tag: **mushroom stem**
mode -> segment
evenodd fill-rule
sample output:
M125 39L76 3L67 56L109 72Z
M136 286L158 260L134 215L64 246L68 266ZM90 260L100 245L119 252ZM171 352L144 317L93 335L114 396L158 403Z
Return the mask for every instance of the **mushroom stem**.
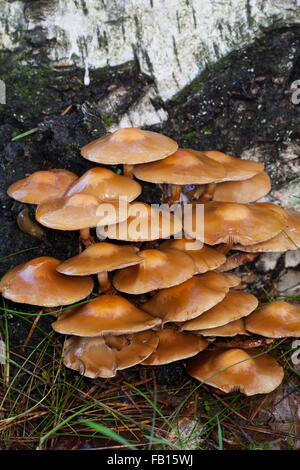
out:
M177 185L173 184L171 186L171 195L169 199L168 204L171 205L174 203L178 203L180 201L181 189L182 189L181 185Z
M206 189L206 185L202 184L201 185L197 185L195 190L193 194L193 198L194 200L198 200L204 193Z
M91 234L90 232L90 228L80 229L80 245L82 244L86 247L87 247L94 243L94 238Z
M204 203L210 201L212 198L216 188L216 183L210 183L206 185L204 192L200 198L199 197L198 202L202 202Z
M168 198L168 184L164 183L162 185L162 202L165 203L167 202Z
M133 172L132 172L134 165L128 164L123 164L123 175L129 177L133 179L134 175L133 177Z
M106 271L102 271L104 272L99 272L97 275L99 286L98 285L99 292L108 292L111 288L111 284L108 276L108 272Z

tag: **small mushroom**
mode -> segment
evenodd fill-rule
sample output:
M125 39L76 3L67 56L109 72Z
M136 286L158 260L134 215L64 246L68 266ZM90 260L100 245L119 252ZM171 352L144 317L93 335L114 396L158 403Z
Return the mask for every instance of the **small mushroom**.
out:
M271 203L256 203L255 206L259 208L263 208L274 212L283 219L283 228L281 232L270 239L253 245L247 245L237 244L233 248L242 251L254 253L267 252L283 252L289 250L297 250L300 246L300 213L293 211L287 211Z
M194 356L207 347L209 343L201 338L189 333L182 332L172 329L164 329L157 332L159 342L157 347L148 358L144 360L142 364L145 365L157 366L188 358Z
M178 149L176 152L164 159L159 161L134 166L133 173L137 178L148 182L172 185L171 197L169 203L177 203L180 199L181 186L189 184L206 184L224 177L226 173L224 167L200 152L195 155L192 151L184 149Z
M239 335L249 335L245 328L244 319L238 319L221 326L193 331L193 333L201 336L208 337L233 337Z
M236 348L224 350L205 351L194 357L188 360L186 367L187 373L201 382L205 383L221 390L227 393L233 392L238 390L248 396L264 393L270 393L279 386L283 379L284 375L283 368L270 356L257 350L246 350Z
M109 225L106 227L98 227L97 234L98 232L99 237L106 237L113 239L136 242L140 242L160 239L161 238L167 238L172 235L176 234L182 230L182 224L179 218L171 212L164 210L160 211L142 202L134 202L129 204L128 213L128 219L123 222Z
M189 255L193 259L196 269L194 274L199 274L207 272L215 269L224 264L226 260L226 256L213 248L202 244L199 240L193 240L186 238L181 239L175 239L167 240L163 242L158 246L160 250L170 249L175 249L183 251Z
M125 220L128 215L128 204L124 201L120 202L114 201L103 202L94 196L87 194L76 193L70 196L53 199L46 201L38 206L36 212L36 219L43 225L52 229L65 230L80 230L82 242L87 245L91 244L92 240L90 233L90 228L99 225Z
M156 349L159 340L157 334L152 331L146 331L133 334L115 337L116 336L108 336L92 338L80 337L73 336L67 340L63 357L64 363L67 367L80 372L84 376L92 378L102 377L103 378L110 378L115 376L117 371L131 367L142 362Z
M277 301L252 313L247 318L245 324L247 330L253 333L271 338L296 337L300 337L300 305L293 304L282 301Z
M281 216L273 211L258 204L245 204L231 203L209 202L204 205L204 242L209 245L214 245L222 243L235 243L243 245L252 245L272 238L282 230L283 226L283 221ZM186 216L184 222L184 232L197 231L196 222L196 205L194 205L191 213ZM202 237L202 227L200 227L199 239Z
M226 171L226 175L222 178L222 182L227 181L238 181L247 180L253 177L259 173L263 172L264 168L264 164L262 163L233 157L224 153L217 151L205 151L207 150L198 153L203 153L215 161L223 165ZM199 152L194 151L195 153Z
M61 262L54 258L45 256L34 259L26 263L17 266L6 274L4 276L0 282L0 291L4 297L18 303L23 303L45 307L56 307L75 303L85 298L92 292L93 286L93 280L87 276L81 277L67 276L56 271L57 267Z
M194 154L197 155L204 154L211 159L220 164L222 164L226 172L225 176L216 182L198 186L198 189L194 195L194 198L203 203L212 200L218 184L228 181L237 181L248 180L257 174L262 172L264 168L264 164L246 160L238 159L217 151L203 151L201 152L193 150ZM236 202L243 202L239 200Z
M137 198L141 193L142 189L139 183L131 178L125 176L119 175L108 169L100 167L96 167L89 170L85 173L68 188L64 196L70 196L77 193L89 194L103 201L107 201L116 200L122 197L123 198L130 202Z
M52 169L54 170L42 171L38 171L25 178L14 183L7 189L7 194L14 199L25 203L34 204L39 204L51 198L56 198L62 196L66 190L77 178L75 174L67 170L59 169Z
M120 246L105 242L100 242L89 246L82 253L63 262L57 267L57 271L67 275L80 276L94 274L98 274L99 290L105 292L109 290L111 286L108 276L108 272L118 269L122 269L143 262L143 258L137 254L138 250L136 247L130 246Z
M139 251L139 256L144 260L140 264L123 269L114 275L113 280L113 284L116 289L123 292L136 295L146 293L158 289L170 287L181 283L194 276L195 266L191 257L183 252L171 249L163 251L152 249Z
M258 305L258 299L253 295L246 292L234 291L229 291L223 300L213 307L201 314L197 317L185 323L181 327L181 329L187 331L193 331L203 329L219 327L227 324L231 322L242 318L248 315L256 309Z
M184 322L196 317L217 304L222 301L229 289L228 283L222 275L216 272L212 271L194 277L176 286L160 290L148 301L142 305L143 310L162 319L163 324L170 322Z
M111 134L106 135L96 140L91 142L82 148L81 155L88 160L100 163L113 165L120 164L124 164L124 174L130 176L132 175L131 171L132 165L149 162L162 159L173 153L177 150L178 146L176 142L168 137L155 132L141 130L136 128L124 128L117 130Z
M17 220L17 224L20 230L29 235L33 237L41 240L45 234L42 228L36 221L31 219L29 212L28 207L25 207L18 215Z
M66 310L52 325L53 329L59 333L87 337L91 337L111 335L120 335L134 333L150 329L160 324L161 320L157 317L151 316L144 311L134 306L127 300L119 296L109 295L105 294L100 296L91 302L74 309Z
M257 174L251 178L241 181L229 181L217 183L214 191L212 197L212 201L223 202L227 202L250 203L256 201L261 198L268 194L271 189L271 182L269 177L267 173L263 171L263 172Z
M218 267L217 270L220 272L224 273L224 272L232 270L240 266L249 262L252 262L258 255L258 253L235 253L227 258L225 263Z

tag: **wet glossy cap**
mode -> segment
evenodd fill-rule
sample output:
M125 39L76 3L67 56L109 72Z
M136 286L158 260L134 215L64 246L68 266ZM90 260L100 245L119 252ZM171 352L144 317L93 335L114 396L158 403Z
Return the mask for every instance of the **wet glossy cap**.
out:
M120 269L137 264L142 262L144 260L137 254L138 250L135 246L120 246L105 242L99 242L91 245L78 255L71 258L63 262L57 267L57 271L69 275L81 276L88 274L96 274L105 271L111 271L116 269Z
M234 203L209 202L204 205L204 242L209 245L214 245L222 243L238 243L242 245L252 245L271 238L278 234L283 229L283 221L281 216L273 211L257 204L250 204L250 205ZM192 212L186 216L184 222L184 230L186 231L191 229L196 230L195 223L195 211L196 207L194 204Z
M103 202L92 195L77 193L71 196L48 200L37 207L36 214L36 219L43 225L50 228L61 230L77 230L94 227L100 224L114 223L117 221L126 219L128 215L128 204L124 201L111 201Z
M169 249L164 251L153 249L139 251L139 256L144 260L140 264L123 269L114 275L113 280L113 284L116 289L120 291L135 295L145 293L154 290L173 286L182 283L193 276L195 269L194 262L190 256L178 250Z
M289 250L297 250L300 246L300 213L293 211L287 211L271 203L256 203L255 206L274 211L283 219L283 230L278 234L266 241L249 246L248 245L244 246L240 244L235 245L234 248L238 250L255 253L260 252L283 252Z
M88 160L108 165L119 164L136 164L149 162L162 159L173 153L177 150L178 146L176 142L168 137L158 133L134 128L123 128L103 137L91 142L82 148L81 155Z
M271 338L294 337L300 337L300 305L293 304L282 301L277 301L252 313L246 320L246 329L251 332L257 334Z
M265 354L258 356L261 352L256 349L251 351L236 348L224 350L205 351L196 356L188 361L186 368L188 374L200 381L210 385L228 393L238 390L248 396L264 393L269 393L279 386L282 381L284 376L284 372L281 366L271 357Z
M258 305L258 299L253 295L246 292L236 291L229 291L226 295L224 299L212 308L206 311L197 317L185 323L181 327L182 330L193 331L203 329L219 327L239 319L248 315L256 309Z
M79 278L58 273L56 270L61 261L51 257L40 257L15 267L4 276L0 283L0 291L5 298L22 303L47 307L55 307L75 303L85 298L92 292L93 286L93 280L89 277L83 277Z
M50 198L56 198L62 196L66 190L78 177L73 173L67 170L61 169L52 169L54 170L40 171L35 172L29 176L14 183L7 189L7 194L14 199L26 203L35 204L39 204Z
M170 249L175 249L183 251L193 258L195 266L195 274L199 274L204 273L208 271L213 270L224 264L226 260L226 256L213 248L202 244L202 242L185 238L175 239L167 240L161 243L159 247L160 250Z
M128 212L128 219L121 223L108 225L107 227L99 227L98 230L100 236L106 237L119 240L140 242L165 238L180 232L182 228L182 224L179 218L174 214L165 210L160 211L147 204L140 202L134 202L129 205Z
M226 272L222 272L223 277L224 277L228 284L230 288L238 287L241 282L241 278L240 278L234 274Z
M202 329L192 332L195 334L206 337L233 337L239 335L249 335L245 328L245 324L243 319L239 319L218 327L210 328L206 329Z
M185 149L178 149L175 153L160 161L135 166L132 173L140 180L156 183L162 183L182 185L191 184L205 184L222 178L225 176L226 172L223 166L199 152L197 156L189 150Z
M128 202L130 202L137 198L141 194L142 188L138 182L126 176L119 175L108 169L100 167L89 169L86 173L85 173L68 188L64 196L70 196L77 193L89 194L103 201L112 200L116 200L120 197L126 198Z
M127 300L119 296L113 295L102 295L94 300L78 308L65 311L52 325L53 329L59 333L87 337L92 337L110 335L119 335L133 333L150 329L160 324L162 320L149 315L142 310L136 307Z
M110 336L91 338L73 336L67 340L64 352L64 363L67 367L80 372L84 376L92 378L100 377L105 378L115 377L117 371L123 369L131 367L143 361L156 349L159 340L157 334L152 331L146 331L139 333L121 336Z
M249 160L245 160L233 157L221 152L217 151L203 151L208 157L221 164L225 167L226 172L226 176L221 181L239 181L246 180L260 173L264 170L264 164L262 163Z
M216 272L207 272L207 273L196 276L179 285L161 290L157 293L148 301L142 305L143 310L151 314L162 318L163 323L170 322L183 322L189 320L198 316L223 300L229 289L228 284L223 276Z
M256 201L261 198L268 194L271 189L271 182L269 177L266 172L261 172L249 179L241 181L229 181L217 183L212 199L214 201L223 202L227 202L250 203Z
M161 365L188 358L194 356L207 347L209 343L193 334L180 332L173 329L165 329L157 331L159 339L158 347L143 363L143 365Z

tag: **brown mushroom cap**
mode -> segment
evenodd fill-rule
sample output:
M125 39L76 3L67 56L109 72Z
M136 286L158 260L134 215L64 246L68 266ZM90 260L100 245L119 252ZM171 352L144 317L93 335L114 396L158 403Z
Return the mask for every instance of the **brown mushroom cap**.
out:
M266 241L249 246L243 246L240 244L235 245L234 249L247 252L283 252L289 250L297 250L300 246L300 213L293 211L286 211L272 203L256 203L255 206L264 208L276 212L283 220L283 231Z
M98 227L98 232L100 236L106 237L113 239L128 241L133 241L137 242L153 240L161 238L166 238L179 232L182 230L182 224L178 217L171 212L165 211L166 210L160 212L147 204L140 202L134 202L129 204L128 213L128 218L126 221L115 224L108 225L107 227Z
M57 272L56 267L61 263L57 259L45 256L34 259L26 263L17 266L6 274L0 282L0 291L5 298L21 303L46 307L55 307L63 305L68 305L79 301L87 297L91 292L93 288L93 280L89 277L83 277L79 278L71 276L66 276Z
M267 173L263 171L263 172L257 174L251 178L241 181L229 181L217 183L212 199L213 201L222 202L227 202L250 203L256 201L266 195L271 189L271 182L269 177Z
M229 287L232 288L236 287L241 283L241 279L237 276L231 273L226 272L222 272L223 277L224 277L227 282Z
M164 329L157 332L159 339L158 347L154 351L147 359L143 361L143 365L161 365L188 358L197 354L208 346L208 342L193 334L180 332L173 329Z
M119 296L113 295L101 295L95 300L75 309L65 311L52 325L53 329L58 333L67 334L78 336L91 337L110 335L120 335L133 333L150 329L160 324L161 320L158 318L154 318L132 304L127 300Z
M111 201L103 202L91 195L85 194L77 193L71 196L48 200L38 206L36 212L36 219L43 225L50 228L62 230L80 230L86 228L95 227L100 224L114 223L117 221L125 220L128 214L128 204L124 201Z
M167 240L160 244L159 249L161 250L170 249L175 249L183 251L189 255L193 259L195 266L195 274L199 274L204 273L208 271L213 270L224 264L226 260L226 256L218 251L214 249L203 244L197 240L193 240L185 238L180 239L175 239Z
M271 238L278 234L282 230L283 224L282 217L277 214L273 211L254 203L250 205L234 203L207 202L204 206L204 242L209 245L213 245L223 243L238 243L242 245L252 245ZM196 205L194 205L190 214L185 216L184 225L184 230L187 231L191 229L196 232L197 227L195 227ZM202 233L198 235L201 237Z
M143 258L137 255L138 249L132 246L120 246L105 242L99 242L91 245L78 255L71 258L63 262L57 267L57 271L69 275L81 276L88 274L96 274L105 271L111 271L116 269L120 269L143 262Z
M255 296L246 292L234 291L229 291L223 300L209 310L206 311L197 317L185 323L181 327L182 330L193 331L203 329L219 327L239 319L248 315L256 309L258 305L258 301Z
M277 301L252 313L246 320L246 329L251 332L257 334L271 338L294 337L300 337L300 305L294 305L290 303L282 301Z
M226 172L226 176L221 181L239 181L246 180L260 173L264 170L264 163L255 162L250 160L244 160L230 156L224 153L217 151L203 151L208 157L222 164L225 168Z
M117 365L118 363L117 370L122 370L142 362L151 355L153 351L157 348L159 341L159 337L157 333L151 330L149 330L130 335L128 338L129 345L116 351ZM111 340L115 341L116 337L111 337Z
M143 262L138 265L132 266L121 270L113 276L113 285L117 290L131 294L141 294L155 290L170 287L181 283L194 276L195 266L191 257L183 252L171 249L163 251L152 249L139 251L139 256L143 258Z
M60 169L54 169L52 170L35 172L29 176L16 182L8 187L7 194L14 199L26 203L35 204L39 204L50 198L56 198L62 196L70 184L77 180L78 176L68 170Z
M116 200L120 197L126 198L128 202L130 202L137 198L141 194L142 188L138 182L126 176L119 175L108 169L100 167L96 167L89 170L85 173L68 188L64 196L70 196L77 193L89 194L103 201L112 200Z
M235 348L233 349L210 351L205 351L197 356L189 360L186 367L188 374L200 381L217 388L227 393L238 390L248 396L263 393L269 393L279 386L282 381L284 376L284 372L281 366L271 357L265 354L258 356L259 350L244 350Z
M134 128L124 128L91 142L82 148L81 155L88 160L100 163L113 165L114 164L136 164L149 162L162 159L173 153L177 150L178 146L176 142L168 137L158 133Z
M140 180L156 183L163 183L180 185L191 184L206 184L224 177L226 173L224 167L220 164L209 158L203 154L197 156L189 150L183 149L178 149L175 153L162 160L135 166L132 173Z
M211 271L194 277L179 285L161 290L157 293L148 301L142 305L143 310L153 315L160 317L164 323L172 321L177 322L183 322L189 320L198 316L218 303L224 298L229 289L228 285L224 277L219 273Z
M67 340L63 355L64 366L77 371L84 376L91 378L103 377L104 378L110 378L116 376L116 368L117 366L114 351L106 345L105 338L100 337L92 338L80 337L72 336Z
M158 335L152 331L146 331L134 334L115 337L110 336L91 338L73 336L67 340L63 358L66 367L76 370L87 377L94 378L100 377L107 378L114 377L118 370L124 369L140 363L154 351L158 344Z
M192 332L195 334L206 337L231 337L239 335L249 335L245 328L244 319L238 319L240 320L235 320L225 325L217 327L198 330Z

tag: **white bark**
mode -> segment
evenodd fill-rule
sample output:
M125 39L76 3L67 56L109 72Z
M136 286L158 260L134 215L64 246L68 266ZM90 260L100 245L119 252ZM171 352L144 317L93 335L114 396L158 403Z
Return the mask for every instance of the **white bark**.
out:
M62 0L41 3L41 15L23 14L24 3L19 1L11 2L0 0L0 47L12 49L16 46L14 32L33 29L41 25L46 31L47 38L57 40L49 51L49 57L56 63L76 64L83 67L87 64L92 68L121 64L132 59L137 55L142 71L154 77L160 97L165 100L170 98L193 79L210 62L215 61L234 49L240 47L260 34L261 28L277 24L300 22L300 3L296 0Z
M39 7L32 10L28 7L24 12L24 3L20 1L9 2L0 0L0 49L13 49L18 46L22 33L40 27L44 30L47 38L52 40L48 55L55 65L64 64L69 65L76 64L84 69L120 65L137 57L141 70L154 78L156 90L149 90L152 97L154 92L164 100L168 100L196 77L209 63L213 63L233 50L241 47L261 34L262 27L295 23L300 22L300 0L53 0L49 2L41 1L35 2ZM167 118L167 114L162 110L155 111L147 95L140 104L140 109L135 107L124 118L124 124L151 124Z

